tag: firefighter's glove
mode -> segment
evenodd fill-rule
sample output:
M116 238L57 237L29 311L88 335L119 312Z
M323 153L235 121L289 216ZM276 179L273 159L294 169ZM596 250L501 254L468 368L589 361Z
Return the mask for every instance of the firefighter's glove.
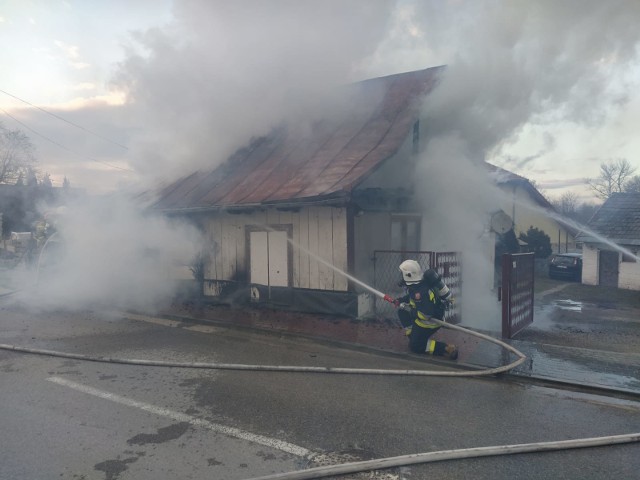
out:
M400 299L397 298L393 300L393 305L397 308L399 308L401 305Z
M410 305L406 303L399 303L398 306L398 308L403 310L411 312L410 311L412 310Z
M451 296L445 299L441 299L441 301L446 310L449 310L454 308L455 301L454 297Z
M412 326L408 326L410 327L406 327L404 328L405 334L406 336L410 336L410 335L412 331Z

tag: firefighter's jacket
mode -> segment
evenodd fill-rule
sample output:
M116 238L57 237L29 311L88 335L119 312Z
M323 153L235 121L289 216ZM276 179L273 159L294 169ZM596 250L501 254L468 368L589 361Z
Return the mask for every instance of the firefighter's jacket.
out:
M439 325L428 321L430 316L443 321L445 313L446 306L442 299L447 298L450 293L448 288L442 281L440 276L434 270L428 270L419 283L406 286L408 294L397 299L402 303L408 304L411 308L411 315L414 323L423 328L439 328Z

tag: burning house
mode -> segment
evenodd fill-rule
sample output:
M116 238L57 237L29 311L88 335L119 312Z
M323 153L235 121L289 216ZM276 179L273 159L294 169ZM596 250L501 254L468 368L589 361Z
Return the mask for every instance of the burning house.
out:
M255 139L213 171L193 173L165 187L153 207L169 215L189 216L206 234L207 246L198 269L204 295L213 299L264 302L280 307L312 312L365 316L371 311L375 295L359 287L357 279L375 286L375 269L381 269L374 252L393 252L388 274L397 280L397 266L406 252L445 250L432 238L437 230L425 214L424 202L415 196L414 173L418 162L429 162L424 157L424 144L430 127L421 115L424 99L440 81L444 66L427 69L367 80L346 87L339 107L304 125L289 122L274 130L270 135ZM490 231L480 254L492 267L494 262L495 233ZM454 288L459 288L460 264L457 258L450 261L445 275ZM483 284L494 284L492 277ZM489 175L484 167L481 175Z

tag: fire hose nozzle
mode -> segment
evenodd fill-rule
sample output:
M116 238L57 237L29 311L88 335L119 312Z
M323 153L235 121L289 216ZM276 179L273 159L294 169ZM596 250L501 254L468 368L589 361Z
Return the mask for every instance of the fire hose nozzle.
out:
M394 298L387 294L385 294L383 298L383 300L388 302L394 304L395 302Z

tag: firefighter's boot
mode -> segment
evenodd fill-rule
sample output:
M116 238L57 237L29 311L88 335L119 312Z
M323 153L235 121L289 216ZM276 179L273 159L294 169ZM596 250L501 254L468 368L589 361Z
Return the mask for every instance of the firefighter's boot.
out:
M446 356L450 359L453 360L457 360L458 356L458 349L455 345L449 344L445 347Z

